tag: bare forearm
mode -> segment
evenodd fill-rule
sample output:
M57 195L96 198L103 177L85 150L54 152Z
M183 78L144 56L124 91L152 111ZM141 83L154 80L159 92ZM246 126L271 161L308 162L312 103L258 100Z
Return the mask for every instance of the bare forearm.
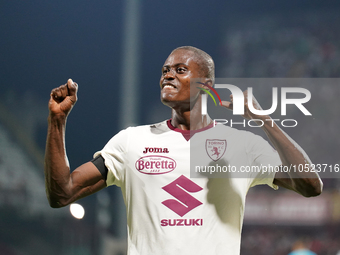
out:
M294 190L306 196L319 194L322 190L322 184L321 180L316 172L311 171L311 162L309 158L303 149L290 137L274 123L268 120L264 126L263 124L263 129L270 140L279 154L282 162L283 166L287 166L287 169L292 169L288 174L290 178L291 185ZM279 174L276 176L280 176L280 172Z
M298 144L282 130L274 123L274 125L270 122L263 125L263 129L270 140L279 154L283 165L288 166L290 165L307 164L311 163L310 160L306 154Z
M275 122L268 116L258 115L249 110L248 104L249 100L247 91L244 92L245 104L244 103L245 109L243 117L247 119L251 119L255 121L259 124L267 135L270 140L279 154L283 165L289 168L291 171L287 173L285 172L279 172L275 174L274 184L293 190L305 196L316 196L321 193L323 184L317 173L311 171L310 163L311 163L307 155L300 146L275 124ZM233 109L233 97L231 97L231 101L222 101L221 105L228 109ZM255 109L262 110L262 108L254 97L252 97L252 103ZM294 171L294 169L298 169L300 171Z
M65 149L65 137L66 119L77 100L77 95L78 85L69 79L66 84L60 86L52 90L50 95L49 106L48 131L45 155L45 183L47 196L51 207L61 207L69 204L76 200L91 194L105 187L106 183L104 178L92 162L88 162L78 167L71 173Z
M67 194L67 187L69 183L70 179L70 169L69 164L66 153L65 146L65 137L66 117L59 117L50 115L48 119L48 131L46 144L45 159L45 182L47 195L51 206L54 207L60 207L61 205L58 201L63 198L66 198Z

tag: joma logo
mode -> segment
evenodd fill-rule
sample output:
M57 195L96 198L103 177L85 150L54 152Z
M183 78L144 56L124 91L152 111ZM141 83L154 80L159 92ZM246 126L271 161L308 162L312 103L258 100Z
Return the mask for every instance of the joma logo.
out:
M150 153L169 153L169 152L168 148L163 148L149 147L145 147L145 150L142 152L145 154L149 152Z

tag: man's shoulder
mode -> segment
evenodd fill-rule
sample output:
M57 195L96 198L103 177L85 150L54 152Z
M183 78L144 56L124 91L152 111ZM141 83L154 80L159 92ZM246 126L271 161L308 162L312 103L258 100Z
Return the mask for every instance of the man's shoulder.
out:
M131 126L126 129L130 130L138 130L147 129L145 130L157 128L167 127L167 121L169 120L165 120L157 123L141 125L135 126Z
M246 130L239 129L232 127L226 125L218 124L211 129L212 132L218 132L222 134L226 134L234 136L238 138L244 137L242 138L256 137L260 135L258 135L253 133L253 132Z
M153 124L135 126L131 126L121 130L112 137L111 138L107 144L107 146L117 146L117 144L119 144L124 147L132 141L136 142L137 141L141 142L147 140L153 139L157 139L157 135L158 135L170 130L167 127L167 122L166 120L161 122Z
M169 126L168 128L167 121L169 120L164 120L164 121L152 124L148 124L135 126L131 126L121 131L122 132L126 132L126 133L131 135L134 134L138 134L140 135L144 133L155 134L160 134L164 132L169 131Z

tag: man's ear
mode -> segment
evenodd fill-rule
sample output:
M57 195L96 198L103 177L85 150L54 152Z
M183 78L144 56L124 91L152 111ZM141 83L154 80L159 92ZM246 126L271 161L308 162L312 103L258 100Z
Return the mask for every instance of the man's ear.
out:
M213 83L212 79L206 78L200 78L200 80L196 82L198 84L196 85L200 84L197 87L201 88L200 94L204 94L205 92L204 93L203 89L206 90L210 91L210 89L213 85Z
M207 78L205 78L202 83L205 83L201 85L203 86L202 87L207 90L210 90L210 88L208 88L213 86L213 81L211 79ZM208 86L206 86L207 83Z

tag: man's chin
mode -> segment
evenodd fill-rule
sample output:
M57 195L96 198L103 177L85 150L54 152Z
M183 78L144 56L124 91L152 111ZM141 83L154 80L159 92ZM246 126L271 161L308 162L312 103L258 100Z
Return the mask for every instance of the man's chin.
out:
M161 102L165 105L172 108L173 107L179 104L181 104L181 102L174 97L164 96L163 98L161 95Z
M169 107L172 107L174 103L173 100L171 100L167 98L161 98L161 102L165 105Z
M161 98L161 102L165 105L171 108L176 109L183 109L190 108L190 101L187 101L177 100L174 98L168 99L170 98Z

